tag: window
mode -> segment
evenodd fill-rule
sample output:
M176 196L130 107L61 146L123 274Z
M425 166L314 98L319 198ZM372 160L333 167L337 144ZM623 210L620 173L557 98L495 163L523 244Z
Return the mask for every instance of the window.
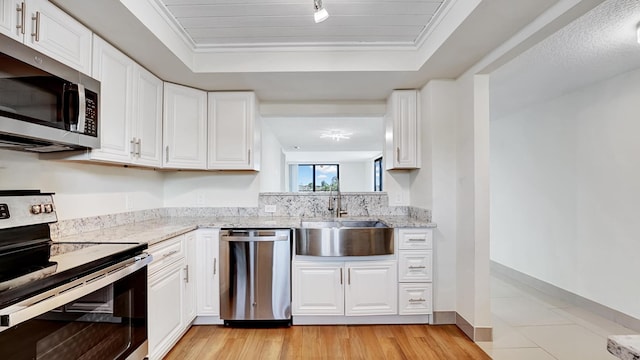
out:
M339 178L339 165L335 164L300 164L298 167L298 192L312 192L338 190Z
M382 179L383 175L382 162L382 157L379 158L375 160L374 161L374 187L373 191L382 191Z

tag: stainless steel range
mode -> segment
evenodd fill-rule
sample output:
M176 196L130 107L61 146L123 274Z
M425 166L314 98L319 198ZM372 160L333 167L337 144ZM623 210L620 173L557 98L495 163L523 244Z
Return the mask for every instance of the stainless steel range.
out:
M0 359L144 359L147 353L147 265L152 259L144 252L147 244L127 243L52 243L49 224L58 221L52 195L35 191L0 191ZM71 247L73 251L51 256L52 246Z

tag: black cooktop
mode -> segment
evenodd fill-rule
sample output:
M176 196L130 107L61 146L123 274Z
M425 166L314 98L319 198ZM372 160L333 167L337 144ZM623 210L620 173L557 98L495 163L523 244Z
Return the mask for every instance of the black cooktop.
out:
M58 243L59 246L72 246L75 250L50 257L48 262L39 266L32 272L20 274L10 279L5 279L0 284L0 309L19 302L33 296L82 277L99 270L132 258L140 254L147 248L147 244L131 243Z

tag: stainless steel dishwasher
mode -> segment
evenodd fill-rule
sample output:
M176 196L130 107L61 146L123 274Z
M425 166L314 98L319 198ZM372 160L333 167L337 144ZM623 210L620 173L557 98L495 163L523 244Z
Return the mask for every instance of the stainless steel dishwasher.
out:
M279 324L291 325L291 229L222 229L220 236L220 310L221 318L227 326L240 325Z

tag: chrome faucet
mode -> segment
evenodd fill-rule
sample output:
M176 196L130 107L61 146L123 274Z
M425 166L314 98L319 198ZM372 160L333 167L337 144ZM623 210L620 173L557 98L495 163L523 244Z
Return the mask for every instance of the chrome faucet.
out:
M347 214L347 211L342 209L342 196L338 186L336 190L337 195L334 199L333 194L333 190L332 188L330 189L329 200L328 210L333 214L334 209L336 211L335 215L336 217L340 217ZM334 207L334 202L338 202L335 208Z

